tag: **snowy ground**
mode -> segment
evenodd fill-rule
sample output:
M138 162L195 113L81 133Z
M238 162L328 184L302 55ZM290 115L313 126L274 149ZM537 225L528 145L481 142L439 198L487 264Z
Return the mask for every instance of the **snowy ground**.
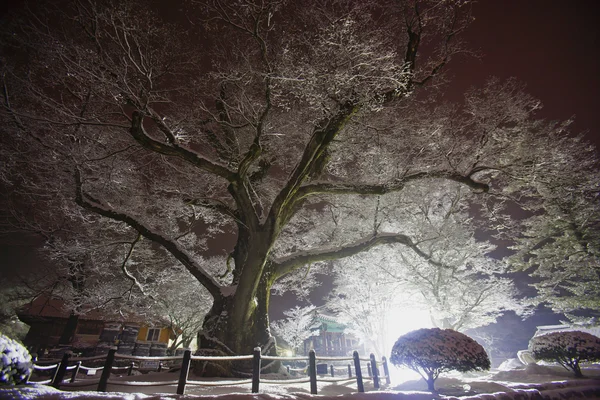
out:
M560 367L531 365L526 369L503 371L496 371L489 374L453 375L440 377L436 383L438 394L427 393L425 384L422 380L409 381L399 385L392 385L381 391L374 391L370 381L365 381L366 393L356 393L356 382L336 383L318 382L318 395L310 395L308 383L283 385L261 384L259 394L251 395L249 384L239 385L232 381L232 385L225 387L201 386L187 386L185 395L175 395L176 385L152 386L125 386L117 383L121 382L156 383L177 380L178 373L156 373L127 377L112 377L107 393L89 392L90 386L75 391L71 388L61 391L45 386L32 384L18 387L0 389L0 399L97 399L108 400L116 399L139 400L192 399L197 398L219 400L296 400L313 399L326 400L330 399L341 400L385 400L408 399L412 400L451 399L458 397L462 400L489 399L556 399L575 398L600 399L600 365L584 369L585 379L575 379L571 374ZM190 380L200 380L200 378L190 376ZM493 393L497 396L486 396ZM507 393L500 396L499 392Z

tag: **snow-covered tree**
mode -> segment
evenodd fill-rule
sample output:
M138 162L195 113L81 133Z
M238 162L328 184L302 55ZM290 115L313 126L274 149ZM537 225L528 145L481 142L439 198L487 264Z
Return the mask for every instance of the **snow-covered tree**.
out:
M589 333L578 331L566 331L562 332L553 332L545 334L532 338L529 345L529 349L537 360L544 360L558 363L566 369L571 371L578 377L582 377L581 366L581 362L593 362L600 361L600 338Z
M156 296L155 300L157 304L152 307L152 310L156 315L169 320L175 338L171 346L171 350L179 347L188 348L201 330L204 319L212 304L212 299L204 287L201 286L185 269L174 267L167 281L154 289Z
M334 289L327 300L327 308L336 314L339 321L346 326L345 332L357 338L379 358L389 355L391 345L399 333L390 330L390 322L398 319L396 312L404 306L408 307L410 297L418 295L408 285L404 285L384 275L377 265L383 260L377 260L371 255L367 253L357 255L343 263L336 263L333 273L335 274ZM348 266L349 261L354 264Z
M286 318L273 321L270 325L276 336L280 338L287 343L294 354L300 349L306 339L310 337L312 333L311 329L314 323L314 315L315 306L311 305L304 307L296 306L283 312Z
M426 382L430 391L435 391L435 381L441 373L455 370L461 372L489 370L490 366L490 361L483 347L466 335L450 329L430 328L432 329L421 329L410 332L400 337L392 349L390 360L394 365L407 367L419 373Z
M305 266L355 255L381 245L411 248L418 256L428 257L401 220L388 228L373 230L373 199L424 188L436 189L443 180L459 183L472 191L463 201L484 204L482 211L495 227L503 222L503 200L524 195L533 203L544 196L534 185L541 177L559 183L577 169L585 176L592 153L585 143L563 147L569 137L562 126L533 119L539 104L512 81L468 92L464 106L435 106L426 95L436 96L445 65L463 49L458 36L470 20L468 0L379 1L375 2L194 1L170 6L166 13L144 2L73 0L53 9L52 2L42 2L9 20L1 39L3 88L1 120L5 133L0 138L2 199L16 214L28 207L33 212L25 216L67 241L81 229L115 238L125 256L141 237L153 244L133 262L149 279L161 269L167 274L171 264L145 262L154 253L176 259L210 294L214 302L204 322L200 345L225 354L248 354L259 343L266 354L274 351L267 316L272 285ZM135 291L143 292L140 281L123 262L120 277Z
M522 314L527 313L527 308L519 301L513 280L506 276L507 265L491 258L488 253L495 248L488 242L476 239L472 219L465 210L466 205L460 201L467 194L460 186L439 182L436 190L423 187L404 192L389 199L384 195L377 204L378 212L376 219L379 230L392 231L401 220L404 232L409 232L418 245L418 252L394 246L379 247L365 253L336 262L334 270L336 275L334 295L329 304L351 328L354 334L383 355L387 353L384 343L394 343L384 339L390 321L394 320L394 314L405 308L428 310L433 326L463 331L487 325L496 321L499 316L509 310Z
M529 270L535 281L532 285L538 291L537 302L546 304L558 313L567 313L584 309L597 315L600 311L600 220L600 175L596 174L583 176L575 174L565 187L558 187L554 184L544 188L550 198L547 203L546 212L543 216L537 215L524 222L525 228L523 232L524 239L514 246L518 251L512 258L515 265L523 270Z
M32 359L27 349L20 343L0 333L0 386L15 385L25 383L32 371Z

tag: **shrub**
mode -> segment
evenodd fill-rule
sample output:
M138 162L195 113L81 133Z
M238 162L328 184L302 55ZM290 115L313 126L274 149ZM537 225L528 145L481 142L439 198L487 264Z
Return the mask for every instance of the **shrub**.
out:
M464 372L479 370L488 370L490 366L490 361L483 347L471 338L459 332L449 329L431 328L433 329L421 329L410 332L400 337L393 347L390 360L394 365L405 366L419 373L426 382L430 391L434 391L435 380L439 377L440 373L453 370Z
M32 371L32 361L31 356L26 348L18 342L0 333L0 365L1 369L0 374L0 386L21 384L25 382Z
M534 337L530 342L529 349L537 360L553 361L558 363L568 370L573 371L576 377L583 377L579 364L583 361L593 362L594 361L600 361L600 338L585 332L577 331L566 331L564 332L554 332Z

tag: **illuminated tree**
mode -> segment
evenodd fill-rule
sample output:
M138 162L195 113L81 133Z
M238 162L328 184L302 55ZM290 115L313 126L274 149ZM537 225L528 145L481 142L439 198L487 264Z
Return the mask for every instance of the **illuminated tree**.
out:
M408 305L411 295L418 296L408 285L402 285L395 280L391 280L377 266L377 261L368 254L359 254L342 263L336 263L334 270L335 277L333 290L327 302L327 308L336 314L338 320L346 326L345 332L357 338L372 352L379 358L389 355L390 347L398 333L390 329L390 323L398 318L397 311Z
M403 309L420 310L429 314L433 326L463 331L494 323L500 315L509 310L521 315L529 311L518 299L518 293L512 280L505 275L508 268L506 264L491 258L488 254L496 248L487 241L476 240L471 218L465 210L466 204L460 200L467 194L459 185L438 182L436 189L421 187L400 193L392 199L383 198L378 204L377 229L388 232L397 229L396 225L401 221L404 232L410 232L421 253L396 246L384 246L337 262L334 271L336 275L334 295L328 303L351 328L353 334L369 345L380 355L388 354L386 347L392 344L386 338L391 333L388 326Z
M600 205L599 198L600 176L597 172L585 174L575 169L567 182L560 186L557 182L543 181L536 184L547 197L543 215L536 215L523 222L522 239L514 248L518 251L512 258L512 262L521 270L529 270L536 282L531 285L538 290L537 302L546 304L558 313L567 313L585 309L596 314L600 312L600 225ZM566 146L577 146L575 139L573 143L565 143Z
M274 352L268 321L269 296L275 282L314 263L347 257L383 245L407 247L420 257L429 257L399 221L387 231L372 229L376 198L392 198L401 192L439 186L442 181L457 182L472 191L461 201L486 204L482 211L495 227L501 222L503 200L524 194L534 202L543 196L531 188L540 175L554 180L575 169L589 167L590 149L570 146L567 158L562 145L568 138L562 127L532 118L540 103L523 93L518 84L492 82L483 89L468 92L464 106L435 106L428 98L437 94L444 66L463 49L457 37L469 21L469 1L399 1L361 2L207 1L181 4L182 11L170 6L166 14L143 3L70 1L58 10L48 5L11 19L16 24L2 35L3 106L0 118L7 134L1 136L3 201L16 213L30 207L37 222L67 241L77 226L124 243L120 260L130 260L150 279L158 270L168 275L171 263L147 263L154 253L177 260L209 293L214 302L204 321L200 346L226 354L248 354L259 343L266 354ZM132 295L144 293L138 277L120 268ZM148 251L128 253L140 237ZM426 56L420 55L420 46L427 46Z
M312 333L311 328L314 322L314 313L315 307L311 305L310 306L302 307L296 306L288 310L284 311L285 319L276 320L271 323L271 327L276 335L281 338L287 343L294 354L303 344L306 339L310 337Z
M600 360L600 338L591 334L579 331L567 331L565 332L554 332L538 336L532 338L529 345L529 349L536 359L559 363L566 369L572 371L576 377L582 377L580 362L595 362Z
M461 372L489 370L490 366L490 361L483 347L466 335L449 329L432 328L415 330L399 338L392 349L390 360L394 365L407 367L420 374L427 383L429 391L435 391L435 381L441 373L455 370Z

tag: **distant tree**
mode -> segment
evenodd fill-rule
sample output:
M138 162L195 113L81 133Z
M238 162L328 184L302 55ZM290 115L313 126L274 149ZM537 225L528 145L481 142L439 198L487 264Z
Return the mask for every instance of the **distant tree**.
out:
M562 141L565 171L562 179L539 179L532 183L536 192L543 194L543 202L526 202L520 206L534 215L528 218L512 222L521 226L511 240L517 242L512 247L516 252L510 259L516 269L528 272L534 279L532 285L537 291L536 303L545 304L557 313L568 313L586 310L587 314L600 315L600 233L600 173L593 169L593 160L584 158L573 152L577 148L581 148L581 138L577 137ZM541 158L535 168L542 167L547 161ZM585 151L594 151L589 146ZM583 163L579 167L572 163Z
M383 274L373 257L366 253L354 257L343 263L336 263L333 269L335 276L333 289L327 300L327 308L335 313L340 322L346 326L345 332L359 339L371 351L379 358L389 355L393 335L398 335L390 330L390 321L398 318L396 314L412 295L417 296L407 285L403 285ZM352 265L348 265L351 261Z
M311 329L314 323L315 317L314 311L316 306L310 305L309 306L303 307L296 306L288 310L284 311L284 315L288 318L276 320L271 323L271 327L276 335L288 344L290 348L295 355L301 347L306 339L310 337L312 333Z
M470 1L407 0L357 1L194 1L177 3L164 12L148 2L72 0L58 6L51 1L37 2L9 20L0 39L3 77L0 145L2 200L9 208L8 220L20 212L68 242L79 228L100 235L114 233L123 261L140 236L152 244L134 263L148 279L173 265L145 262L166 255L178 261L211 295L214 303L204 322L200 345L223 354L249 354L258 343L266 354L275 352L267 318L271 289L276 282L308 265L347 257L384 245L409 248L426 258L427 254L400 221L388 230L373 230L373 207L377 199L420 188L437 189L445 180L458 183L471 191L462 201L481 206L482 219L490 221L492 231L506 225L507 210L514 199L538 203L547 195L535 184L544 179L566 187L573 172L583 176L597 170L591 149L583 142L574 143L562 125L534 119L540 104L513 81L470 90L463 105L440 105L444 67L464 49L459 36L470 21ZM142 299L142 283L126 263L121 278L132 297ZM217 248L219 262L208 262Z
M600 338L589 333L578 331L566 331L564 332L553 332L532 338L530 342L529 349L537 360L543 360L558 363L568 370L572 371L576 377L582 377L581 366L581 362L595 362L600 361Z
M376 230L391 231L401 222L404 230L410 232L418 246L418 251L399 247L385 246L335 262L334 272L336 276L333 294L328 303L329 307L335 310L350 328L354 334L382 355L388 354L386 347L387 325L402 308L421 309L428 313L433 326L461 331L485 326L496 321L498 317L507 311L513 311L520 315L526 315L529 309L518 299L518 292L512 279L505 275L509 266L488 256L496 248L487 241L475 240L475 228L462 200L467 194L460 186L441 182L436 190L422 187L402 193L392 199L383 199L377 205Z
M433 329L421 329L410 332L400 337L392 349L390 360L394 365L407 367L419 373L426 382L430 391L435 391L435 381L441 373L454 370L461 372L488 370L490 366L490 361L483 347L466 335L450 329L431 328Z
M169 320L171 328L175 338L170 348L173 350L181 346L184 348L190 348L191 343L198 335L202 328L204 319L212 304L212 299L209 293L195 280L190 276L188 272L180 267L174 267L172 275L159 287L154 289L156 296L155 300L157 304L151 308L156 315Z

